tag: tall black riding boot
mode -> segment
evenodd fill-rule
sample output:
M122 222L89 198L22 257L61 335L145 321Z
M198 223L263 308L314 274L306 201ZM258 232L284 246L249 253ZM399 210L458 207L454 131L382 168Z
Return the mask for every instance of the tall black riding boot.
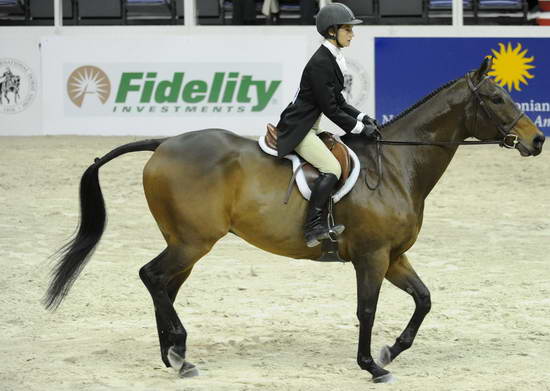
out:
M334 174L323 173L317 178L314 184L309 202L306 219L304 227L304 232L306 243L308 247L313 247L320 244L320 240L329 239L329 231L328 222L324 212L326 206L338 179ZM331 230L336 234L341 234L345 228L343 225L336 225Z

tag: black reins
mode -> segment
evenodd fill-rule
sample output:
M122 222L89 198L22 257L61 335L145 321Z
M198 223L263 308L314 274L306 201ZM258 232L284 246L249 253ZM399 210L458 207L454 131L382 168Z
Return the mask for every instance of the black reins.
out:
M476 145L499 144L503 144L503 140L496 140L474 141L447 142L433 142L411 141L399 141L385 140L382 139L374 141L379 144L388 145L399 145L422 146L441 146L464 145Z
M497 144L502 147L512 149L516 148L519 142L518 135L510 133L518 122L525 114L520 109L518 115L509 125L505 126L501 125L496 114L483 100L479 90L484 82L490 78L486 76L475 86L468 72L465 77L469 88L472 92L475 104L475 113L473 118L472 131L473 135L477 129L477 120L480 106L486 115L494 124L503 137L499 140L461 141L443 141L439 142L419 141L408 141L386 140L379 138L373 141L376 145L377 183L373 186L369 185L367 173L365 176L365 183L368 188L373 191L379 187L382 177L382 156L381 145L412 146L439 146L443 147L447 146L464 145L493 145Z

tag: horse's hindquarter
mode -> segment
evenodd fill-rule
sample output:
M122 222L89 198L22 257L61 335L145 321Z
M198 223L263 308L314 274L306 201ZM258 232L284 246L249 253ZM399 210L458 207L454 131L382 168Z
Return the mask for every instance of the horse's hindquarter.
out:
M231 170L239 156L227 152L217 132L207 130L183 134L169 139L159 146L144 168L143 181L145 194L151 211L169 244L173 241L203 240L214 241L227 233L229 222L228 200L226 195L230 190L226 186L231 180Z
M145 167L143 180L145 193L150 209L167 241L185 242L193 240L213 243L228 232L232 232L259 248L281 255L299 258L318 257L321 249L309 249L304 245L302 227L307 203L294 187L289 203L283 204L286 190L292 174L290 162L266 155L259 148L256 141L244 138L228 131L216 130L202 130L171 138L159 146Z

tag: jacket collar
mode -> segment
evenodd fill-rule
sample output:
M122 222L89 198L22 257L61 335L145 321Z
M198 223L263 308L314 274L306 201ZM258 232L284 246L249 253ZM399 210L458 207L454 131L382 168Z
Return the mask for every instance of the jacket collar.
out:
M340 50L330 43L326 41L325 41L321 47L329 58L331 59L329 60L333 63L335 70L335 72L339 80L343 85L344 81L344 77L339 65L336 61L336 58L331 48L329 47L331 46L333 47L335 51ZM338 54L342 55L341 52Z

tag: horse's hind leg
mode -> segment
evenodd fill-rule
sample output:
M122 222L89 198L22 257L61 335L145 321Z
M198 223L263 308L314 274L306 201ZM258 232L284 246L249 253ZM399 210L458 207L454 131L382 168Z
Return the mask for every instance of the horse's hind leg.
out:
M171 365L168 359L168 350L173 344L170 337L171 330L170 323L165 321L165 316L161 315L160 311L155 308L155 314L158 332L161 353L161 357L166 366L170 367ZM174 302L180 287L190 275L192 270L192 267L187 270L174 276L166 286L166 293L172 305ZM146 269L142 273L147 274Z
M391 265L387 272L386 277L391 283L410 294L413 298L415 303L415 310L408 324L402 333L397 339L392 347L385 346L380 353L379 365L384 366L390 363L401 353L411 347L422 322L430 310L431 306L430 292L413 269L405 255L401 255L399 259Z
M158 256L140 269L140 277L150 293L154 304L162 359L166 366L171 366L179 372L180 376L192 376L198 374L196 368L185 360L187 333L174 308L173 304L178 291L190 274L194 264L209 250L211 246L184 245L176 247L169 247Z

